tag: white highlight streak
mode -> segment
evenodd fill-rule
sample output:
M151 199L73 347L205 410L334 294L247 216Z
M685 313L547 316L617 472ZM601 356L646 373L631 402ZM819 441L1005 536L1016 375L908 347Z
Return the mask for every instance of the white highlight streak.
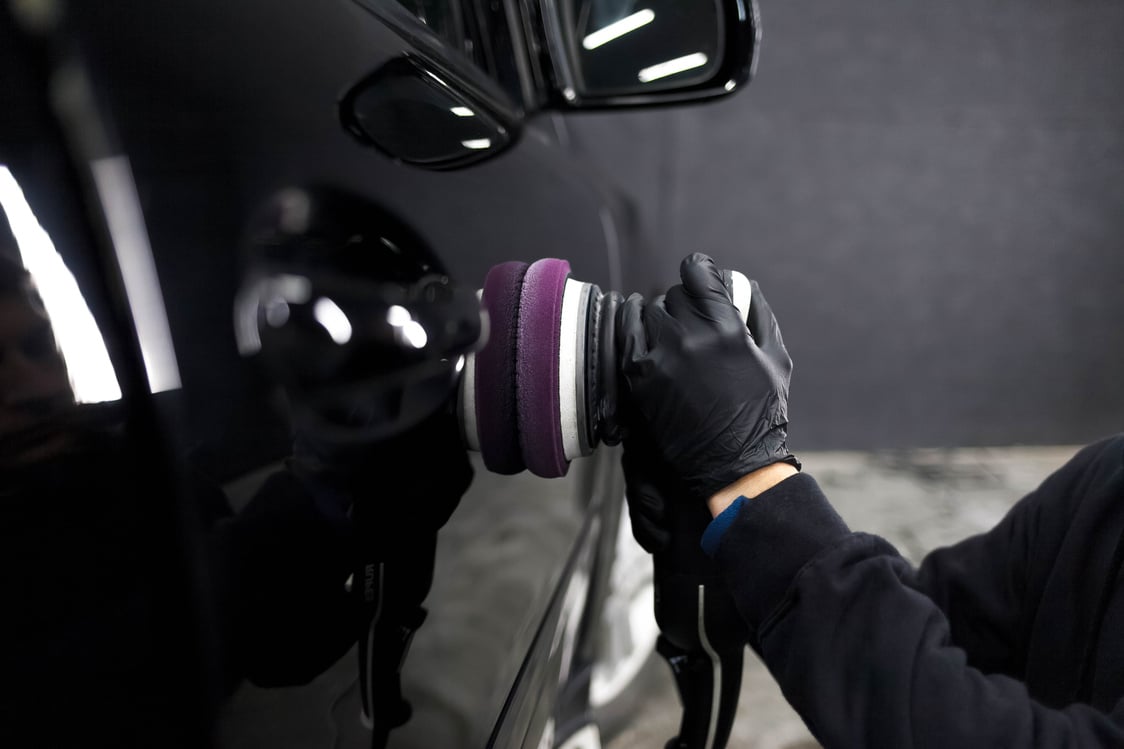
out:
M707 736L704 749L713 749L722 687L722 666L721 659L713 648L707 635L705 623L705 585L698 585L697 617L697 629L702 647L712 662L712 697Z
M428 338L427 334L423 326L415 320L412 320L401 328L403 336L407 342L417 349L425 348Z
M315 318L327 331L335 343L342 345L350 341L352 334L352 327L346 314L335 302L328 298L322 297L317 300L313 308L313 314Z
M455 106L449 109L451 113L458 117L471 117L475 116L475 112L470 108L463 106Z
M591 33L585 37L582 43L583 48L587 50L593 50L611 41L638 29L652 22L656 16L651 9L643 9Z
M390 325L400 328L412 320L412 316L406 308L399 305L391 305L387 312L387 320Z
M127 158L118 156L93 161L91 167L96 187L105 213L129 303L149 382L150 391L154 393L181 388L181 382L163 299L136 188Z
M646 83L706 65L708 58L705 53L699 52L663 62L640 70L638 76L639 82Z
M73 275L66 267L47 233L39 223L18 184L8 168L0 165L0 201L18 245L23 263L33 279L50 320L55 340L66 363L72 389L77 403L90 403L120 400L121 391L102 336Z
M745 275L737 271L731 271L731 291L732 301L734 305L738 310L742 320L747 322L752 299L752 290L751 283Z
M462 432L466 446L471 451L480 452L480 446L478 432L478 425L475 407L475 379L476 363L474 354L469 354L466 358L464 373L460 383L460 399Z
M471 139L462 141L461 145L468 149L475 150L483 150L491 147L491 140L488 138L482 138L478 139Z

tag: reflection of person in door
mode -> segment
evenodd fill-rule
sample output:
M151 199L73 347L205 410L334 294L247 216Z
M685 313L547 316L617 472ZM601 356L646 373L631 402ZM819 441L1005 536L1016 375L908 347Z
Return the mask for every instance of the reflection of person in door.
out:
M119 404L76 404L66 365L32 277L22 265L5 222L0 220L0 503L0 566L7 571L4 648L0 648L0 669L11 687L0 700L0 744L66 746L189 746L198 741L186 730L177 738L167 716L183 715L183 701L200 704L200 684L167 685L169 653L194 652L191 624L183 623L184 642L167 642L159 609L170 595L187 601L189 591L169 591L160 563L173 530L154 524L152 508L169 502L146 486ZM329 451L298 434L294 456L268 478L243 510L233 515L223 493L180 465L180 487L200 514L209 607L226 691L245 677L262 687L304 684L338 660L357 641L362 603L347 589L360 545L352 508L363 498L381 508L374 529L385 555L429 559L429 567L410 563L411 577L426 577L405 596L387 590L386 600L403 601L400 611L387 606L381 627L415 629L425 614L419 608L428 586L436 528L425 523L444 523L472 476L455 428L440 413L396 437L347 453ZM376 683L381 711L405 709L395 688L400 649L384 685ZM415 490L428 494L424 503L395 502ZM62 691L66 693L65 720L58 719ZM411 538L423 538L430 546L410 546ZM185 616L199 615L185 603Z
M0 251L0 467L10 467L44 458L65 448L72 437L65 426L74 409L74 400L65 363L56 346L51 325L38 294L27 271L10 255L11 249L6 247Z

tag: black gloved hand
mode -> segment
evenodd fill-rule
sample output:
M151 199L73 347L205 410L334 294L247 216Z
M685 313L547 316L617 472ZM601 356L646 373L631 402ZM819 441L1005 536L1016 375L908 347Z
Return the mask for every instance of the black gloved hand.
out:
M703 500L754 470L783 460L797 464L786 446L787 400L792 366L773 313L754 281L748 324L741 319L722 280L722 274L709 257L696 253L687 257L680 266L681 283L647 304L636 294L623 304L618 320L618 336L622 349L621 371L627 387L629 404L634 416L629 430L644 430L693 499Z

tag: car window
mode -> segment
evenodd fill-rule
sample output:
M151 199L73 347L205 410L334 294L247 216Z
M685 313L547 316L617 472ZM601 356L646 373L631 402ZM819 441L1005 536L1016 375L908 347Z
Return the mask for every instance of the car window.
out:
M513 100L522 102L524 95L519 73L519 62L503 0L398 0L400 5L442 39L460 60L477 67L498 83Z

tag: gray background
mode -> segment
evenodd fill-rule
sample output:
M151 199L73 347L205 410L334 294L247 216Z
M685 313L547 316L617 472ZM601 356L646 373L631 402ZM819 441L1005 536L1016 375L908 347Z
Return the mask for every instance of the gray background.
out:
M764 2L764 38L757 78L747 90L719 103L695 108L570 116L565 121L575 148L637 201L646 235L643 250L625 257L626 286L644 291L673 282L678 259L698 249L759 279L780 321L796 365L791 400L791 443L796 449L908 446L1083 443L1124 426L1124 89L1124 4L1115 0L890 2L886 0Z

